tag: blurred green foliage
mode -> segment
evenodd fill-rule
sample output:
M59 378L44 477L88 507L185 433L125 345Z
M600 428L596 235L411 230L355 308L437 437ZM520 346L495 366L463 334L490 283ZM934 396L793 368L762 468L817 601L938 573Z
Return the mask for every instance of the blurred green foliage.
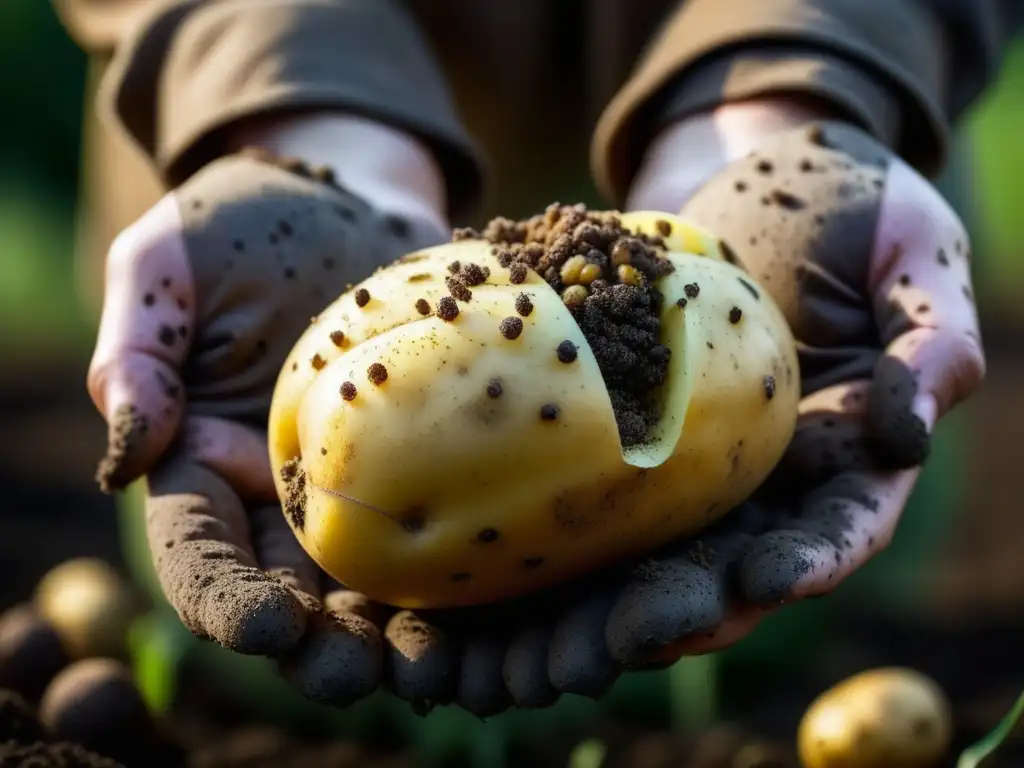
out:
M1019 42L1006 58L1000 80L983 98L967 120L966 125L975 164L973 189L978 211L978 237L984 245L983 263L978 280L979 295L1015 307L1019 306L1019 297L1024 288L1024 196L1021 191L1021 183L1024 178L1024 139L1021 134L1024 123L1024 42Z
M63 353L83 351L91 331L75 294L72 264L75 200L78 187L79 151L83 103L85 57L62 29L49 3L43 0L8 0L0 3L0 70L6 74L0 81L0 104L4 105L0 122L0 323L5 329L17 328L17 333L0 333L0 350L17 355L55 349Z

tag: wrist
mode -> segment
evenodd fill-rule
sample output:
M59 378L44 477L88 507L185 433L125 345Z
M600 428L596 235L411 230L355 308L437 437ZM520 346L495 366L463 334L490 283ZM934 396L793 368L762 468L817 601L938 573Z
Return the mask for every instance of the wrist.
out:
M707 179L737 159L751 153L767 136L796 128L813 121L843 119L843 113L822 100L807 96L781 94L719 105L712 110L687 117L673 123L661 130L650 143L631 186L626 206L630 210L658 210L676 213Z
M226 151L231 152L256 145L282 156L297 157L314 166L328 166L334 171L340 184L366 200L380 211L432 224L442 233L448 233L446 188L440 167L430 150L414 137L395 128L364 118L337 113L316 112L272 115L236 126L227 138Z

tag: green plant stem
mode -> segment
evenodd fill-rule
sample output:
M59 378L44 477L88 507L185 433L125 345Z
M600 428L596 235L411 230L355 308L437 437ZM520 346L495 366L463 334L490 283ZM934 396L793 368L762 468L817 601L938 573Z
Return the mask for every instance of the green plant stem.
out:
M685 734L695 733L711 725L716 718L718 706L718 676L717 659L715 654L704 655L684 657L669 670L669 695L672 727L675 731Z
M957 763L957 768L976 768L982 761L993 753L1012 732L1019 721L1024 715L1024 692L1022 692L1011 709L995 728L979 741L967 749L961 754Z

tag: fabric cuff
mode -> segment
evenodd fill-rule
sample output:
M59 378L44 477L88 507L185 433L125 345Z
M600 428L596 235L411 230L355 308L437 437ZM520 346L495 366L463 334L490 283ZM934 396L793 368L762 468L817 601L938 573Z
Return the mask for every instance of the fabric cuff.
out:
M827 102L926 174L935 174L945 162L951 129L943 109L943 37L931 16L895 0L882 19L868 17L878 6L853 0L826 3L821 0L799 0L777 3L754 0L737 0L724 9L711 0L688 2L671 18L638 67L601 116L591 146L591 163L598 189L620 206L651 139L669 123L732 102L775 94L808 95Z
M479 206L485 187L485 160L462 126L441 72L414 23L397 1L387 0L176 0L164 3L142 19L118 50L100 94L100 108L140 145L169 186L176 186L221 153L223 129L238 121L277 112L335 110L381 122L414 135L433 151L445 176L451 220L463 221Z

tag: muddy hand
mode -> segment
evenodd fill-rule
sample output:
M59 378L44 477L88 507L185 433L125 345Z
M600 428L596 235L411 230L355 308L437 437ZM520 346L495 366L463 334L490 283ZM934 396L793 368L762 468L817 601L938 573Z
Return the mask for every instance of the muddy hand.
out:
M681 213L717 232L729 257L751 273L781 306L798 340L804 392L797 432L786 457L756 499L762 511L755 515L732 514L707 536L682 548L682 555L657 561L658 569L627 585L611 610L606 632L612 657L625 665L638 666L729 646L752 630L765 614L788 602L828 592L888 544L928 452L935 422L975 390L983 377L984 361L971 287L969 242L959 219L928 181L864 134L844 124L821 122L765 140L756 151L716 175L692 197ZM694 600L693 595L715 595L714 600Z
M102 487L115 490L144 474L148 474L147 529L152 556L163 591L191 631L240 652L287 658L285 667L302 690L313 698L340 701L364 695L378 685L381 665L380 635L370 622L354 613L328 615L319 610L320 574L286 527L271 480L265 437L270 398L281 364L310 318L346 288L385 262L442 238L435 229L381 214L334 182L331 174L249 153L216 161L166 198L117 239L109 257L103 317L88 382L92 398L109 423L109 449L97 472Z
M535 612L533 622L480 650L472 696L457 694L456 701L479 714L503 708L504 696L523 708L547 706L565 692L600 698L623 669L664 667L683 655L711 652L739 641L780 604L828 592L888 543L924 460L936 420L979 386L984 366L970 286L968 242L958 218L925 180L866 136L844 125L824 124L768 138L755 153L729 166L701 187L682 212L721 235L727 256L749 271L781 306L799 341L805 398L792 448L762 491L700 536L676 544L619 575L608 574L579 594L564 596L550 609Z

